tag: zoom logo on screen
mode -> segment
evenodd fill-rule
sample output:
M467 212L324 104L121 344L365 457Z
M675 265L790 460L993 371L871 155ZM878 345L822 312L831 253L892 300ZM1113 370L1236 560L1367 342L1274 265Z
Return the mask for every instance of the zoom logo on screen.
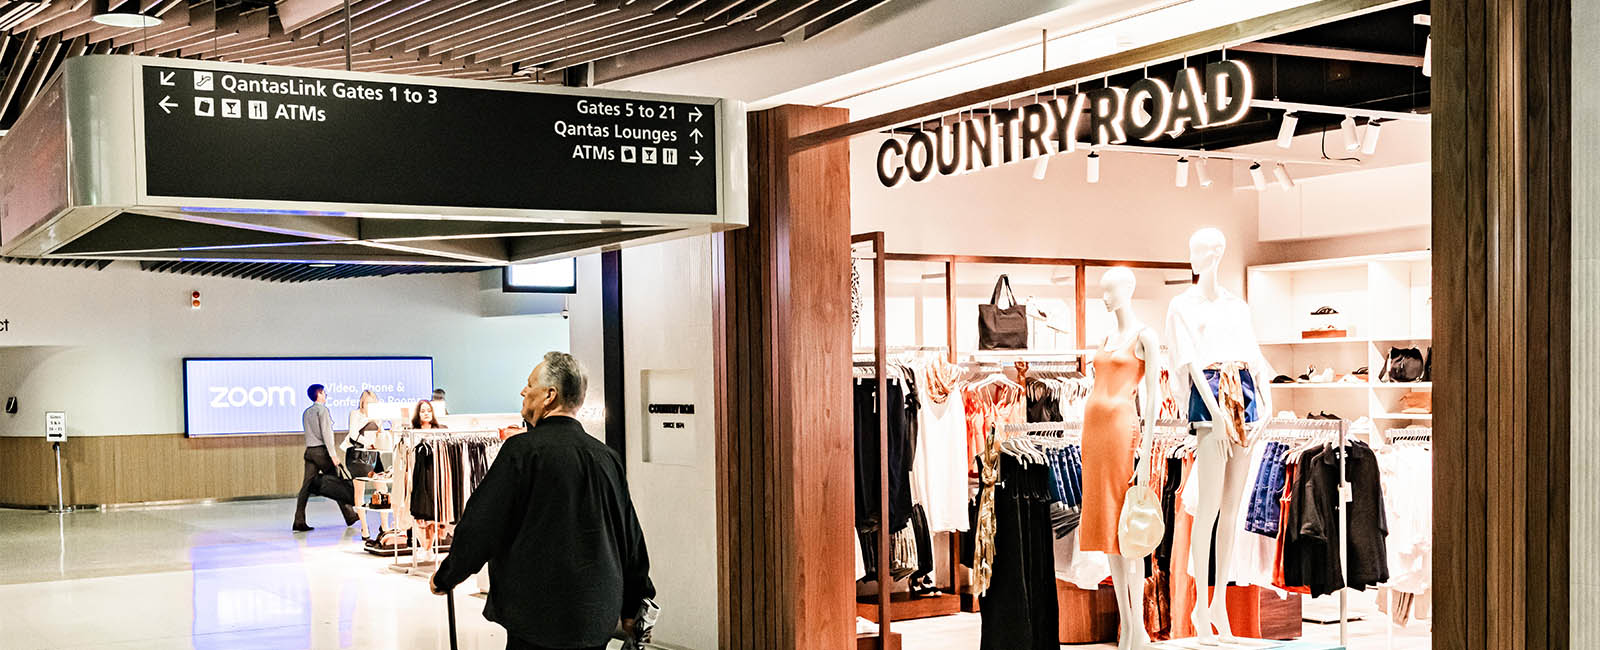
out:
M295 405L295 389L287 386L265 387L258 386L250 388L238 387L214 387L208 387L211 395L210 408L239 408L246 407L291 406Z
M302 432L307 386L321 383L327 390L326 405L338 431L343 429L364 390L371 390L380 402L410 404L430 397L433 386L432 358L424 357L314 357L258 358L189 358L184 360L185 431L188 435L281 434Z

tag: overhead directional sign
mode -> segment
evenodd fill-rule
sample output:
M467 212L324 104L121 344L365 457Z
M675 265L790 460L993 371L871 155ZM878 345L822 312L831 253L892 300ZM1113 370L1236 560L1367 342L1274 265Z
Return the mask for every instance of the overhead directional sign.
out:
M574 90L246 66L217 66L164 60L142 66L143 146L146 196L308 202L327 204L430 206L541 211L718 215L721 172L717 163L720 101L700 98L662 98L648 94Z

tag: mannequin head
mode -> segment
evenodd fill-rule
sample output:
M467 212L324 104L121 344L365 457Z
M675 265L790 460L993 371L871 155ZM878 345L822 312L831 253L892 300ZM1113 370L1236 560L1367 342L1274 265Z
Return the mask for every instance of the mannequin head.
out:
M1131 301L1136 285L1136 279L1131 270L1121 267L1115 267L1106 271L1102 278L1101 284L1103 301L1107 311L1114 312L1131 305Z
M1207 227L1197 231L1191 236L1190 243L1191 267L1194 274L1204 276L1213 275L1217 269L1224 254L1226 243L1223 233L1219 229Z

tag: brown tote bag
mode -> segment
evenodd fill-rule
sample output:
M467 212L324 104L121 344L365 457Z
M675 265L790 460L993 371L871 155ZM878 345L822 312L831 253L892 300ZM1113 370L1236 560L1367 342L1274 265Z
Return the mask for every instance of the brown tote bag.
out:
M997 279L989 304L979 304L979 346L981 350L1026 349L1028 340L1028 322L1025 307L1016 301L1007 275L1003 274ZM1010 306L1004 308L998 307L1003 289Z

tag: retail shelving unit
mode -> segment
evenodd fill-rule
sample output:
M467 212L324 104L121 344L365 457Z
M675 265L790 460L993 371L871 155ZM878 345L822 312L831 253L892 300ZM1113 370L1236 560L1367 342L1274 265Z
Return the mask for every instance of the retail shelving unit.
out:
M1431 316L1431 257L1428 251L1412 252L1254 266L1248 268L1247 292L1258 340L1275 373L1297 377L1314 365L1319 372L1331 366L1342 377L1363 366L1370 368L1367 380L1354 382L1276 384L1271 387L1275 408L1300 414L1328 412L1353 420L1365 415L1383 426L1431 420L1431 414L1402 413L1401 399L1407 392L1431 392L1431 382L1393 383L1378 380L1391 347L1416 347L1426 352L1432 345ZM1302 332L1326 325L1325 317L1311 315L1322 306L1337 309L1339 326L1349 334L1336 338L1305 339Z

